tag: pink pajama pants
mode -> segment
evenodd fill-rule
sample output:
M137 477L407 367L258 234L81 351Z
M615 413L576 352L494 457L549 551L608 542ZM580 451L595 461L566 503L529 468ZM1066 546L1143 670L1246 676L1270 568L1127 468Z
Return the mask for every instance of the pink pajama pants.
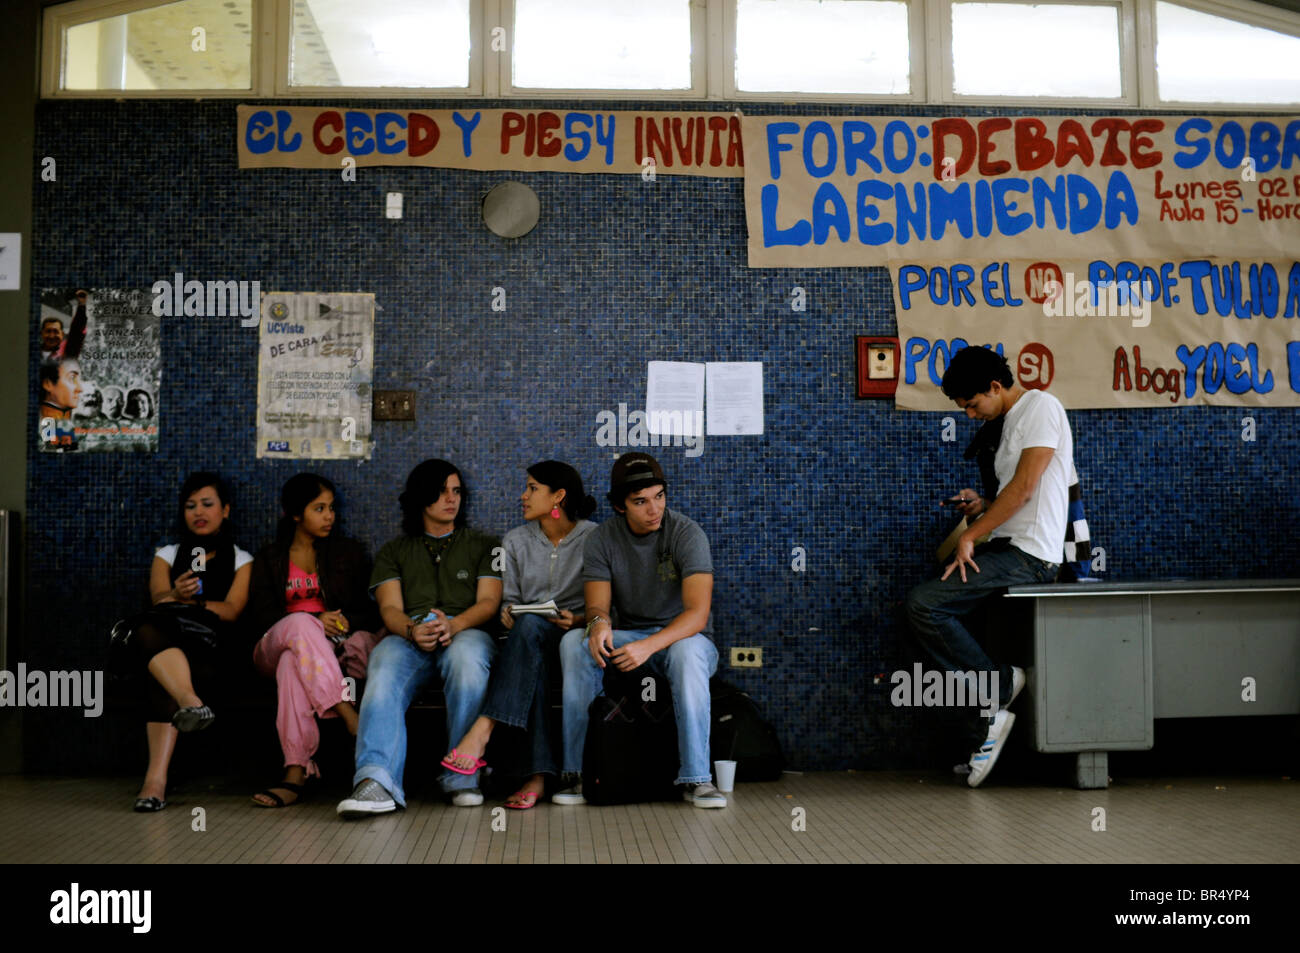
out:
M285 616L267 631L254 648L254 664L261 673L276 677L278 689L278 706L276 724L286 764L304 766L308 777L319 776L319 771L312 757L319 747L320 733L314 716L325 718L338 717L331 709L346 698L343 676L331 642L325 637L322 623L309 612L294 612Z

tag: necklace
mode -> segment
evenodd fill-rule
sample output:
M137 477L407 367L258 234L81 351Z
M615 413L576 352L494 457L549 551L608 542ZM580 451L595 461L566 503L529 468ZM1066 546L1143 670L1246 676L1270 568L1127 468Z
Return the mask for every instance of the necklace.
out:
M425 547L432 558L435 565L440 564L442 556L455 537L458 530L458 528L436 543L427 535L421 538Z

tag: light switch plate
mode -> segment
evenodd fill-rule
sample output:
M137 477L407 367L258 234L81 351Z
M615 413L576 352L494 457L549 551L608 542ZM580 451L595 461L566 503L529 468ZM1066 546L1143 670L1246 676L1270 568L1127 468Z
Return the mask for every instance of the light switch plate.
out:
M415 392L407 390L375 390L373 394L373 401L372 420L392 420L415 421Z

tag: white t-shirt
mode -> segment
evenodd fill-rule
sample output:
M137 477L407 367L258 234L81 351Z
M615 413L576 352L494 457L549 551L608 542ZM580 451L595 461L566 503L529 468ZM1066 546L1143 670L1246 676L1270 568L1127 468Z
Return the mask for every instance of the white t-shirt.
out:
M1072 433L1063 406L1057 398L1044 391L1030 389L1022 395L1005 415L1002 437L995 458L995 470L1000 491L1010 482L1016 470L1023 450L1033 447L1048 447L1054 450L1052 458L1028 501L1013 516L992 532L992 538L1010 537L1012 545L1047 562L1057 564L1062 563L1068 506L1068 487L1075 479Z
M169 544L156 550L156 556L163 559L168 566L173 566L177 554L178 544ZM254 557L236 545L234 568L236 572L244 566L252 562Z

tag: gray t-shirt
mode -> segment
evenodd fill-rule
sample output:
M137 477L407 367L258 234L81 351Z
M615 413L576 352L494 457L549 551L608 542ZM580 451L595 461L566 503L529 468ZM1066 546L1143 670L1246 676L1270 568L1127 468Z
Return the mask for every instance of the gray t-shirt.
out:
M708 539L698 524L684 515L666 509L661 528L642 537L630 532L625 516L616 514L588 534L584 553L583 580L611 582L612 607L618 627L624 629L661 629L684 611L681 582L688 576L713 572ZM711 612L701 633L712 639Z

